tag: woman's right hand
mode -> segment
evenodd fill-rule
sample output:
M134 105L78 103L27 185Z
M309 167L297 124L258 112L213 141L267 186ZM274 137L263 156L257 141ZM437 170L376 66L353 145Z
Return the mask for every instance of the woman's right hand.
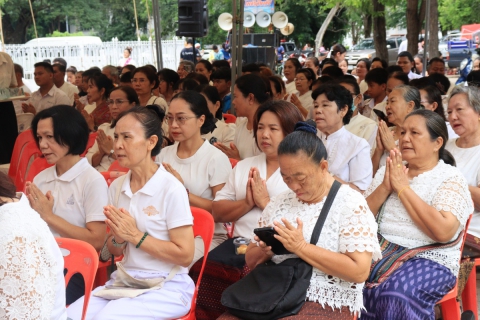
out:
M249 172L249 175L247 180L246 191L246 196L244 200L249 209L255 207L255 203L253 193L252 187L252 183L251 182L253 178L253 174L252 169L254 168L251 168Z
M267 246L266 243L265 243L258 238L258 236L254 236L254 240L256 241L257 248L258 246L263 252L266 256L270 257L270 258L274 256L274 254L272 250L271 251L272 247L271 246Z
M389 194L392 193L393 189L390 178L390 164L391 160L390 156L386 158L385 173L383 181L381 185L379 185L389 193Z
M388 128L387 124L382 120L379 123L378 131L379 131L382 144L385 150L389 152L395 148L396 146L392 131Z
M101 150L103 154L110 154L110 152L113 148L113 139L109 136L106 135L104 131L100 129L100 130L96 131L98 132L96 140L98 144L99 149Z

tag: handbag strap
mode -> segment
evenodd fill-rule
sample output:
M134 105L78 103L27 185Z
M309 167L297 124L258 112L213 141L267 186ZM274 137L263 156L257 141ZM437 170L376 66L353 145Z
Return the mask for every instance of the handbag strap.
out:
M310 243L315 245L318 241L320 234L326 220L329 211L331 207L337 193L341 185L341 183L336 180L335 180L328 194L325 202L318 218L311 237Z
M128 174L126 174L119 178L121 182L120 181L119 186L116 191L115 196L115 207L119 208L118 207L119 199L122 187L127 175Z

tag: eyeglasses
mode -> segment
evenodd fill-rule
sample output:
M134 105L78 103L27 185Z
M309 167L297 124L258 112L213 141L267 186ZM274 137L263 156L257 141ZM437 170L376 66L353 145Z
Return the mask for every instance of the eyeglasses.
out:
M128 102L128 100L118 99L114 99L116 100L107 100L107 104L110 105L120 105L126 102Z
M196 116L192 116L188 117L184 116L176 117L169 115L165 118L168 125L172 125L174 120L177 124L182 125L186 124L185 123L188 119L197 118Z
M143 83L147 81L148 80L144 78L140 78L136 79L138 78L134 78L130 81L133 83L137 83L138 82Z
M305 78L295 78L294 81L304 81L308 79Z

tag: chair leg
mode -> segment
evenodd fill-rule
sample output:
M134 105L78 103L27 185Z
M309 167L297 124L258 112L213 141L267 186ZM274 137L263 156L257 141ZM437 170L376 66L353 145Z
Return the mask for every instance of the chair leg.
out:
M476 267L474 266L468 278L464 289L462 293L462 300L463 310L468 311L466 310L471 310L474 314L476 319L478 319L477 299L476 278Z
M441 303L441 307L442 315L443 320L456 320L460 319L461 315L460 310L460 306L459 302L455 299L451 299Z

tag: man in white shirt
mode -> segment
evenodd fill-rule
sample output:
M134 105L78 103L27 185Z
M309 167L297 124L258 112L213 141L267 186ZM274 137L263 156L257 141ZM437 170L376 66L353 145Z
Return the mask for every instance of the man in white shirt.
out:
M71 105L70 100L66 94L55 86L53 80L53 68L49 63L43 62L39 62L34 65L34 76L36 84L41 88L32 94L30 99L25 103L22 104L22 108L25 113L29 112L35 114L38 112L56 105Z
M70 100L70 105L73 105L74 99L74 94L79 92L77 87L74 85L65 81L66 67L60 63L56 63L52 65L53 69L53 81L56 87L63 91L66 94Z
M31 95L31 91L28 86L23 83L23 79L24 73L23 67L18 64L14 64L15 76L16 76L17 84L18 87L23 89L24 92L27 97ZM17 114L21 114L23 113L22 108L22 101L20 100L13 101L16 115Z
M380 68L376 68L368 72L365 78L365 82L367 83L368 87L366 94L372 98L368 101L365 101L365 106L362 111L362 115L376 121L378 124L378 117L373 110L376 109L386 113L385 109L386 101L387 96L386 91L388 76L388 72L384 69Z
M412 56L409 52L405 51L398 53L397 60L397 65L401 67L402 67L403 72L407 74L410 80L415 79L421 78L423 76L412 72L412 70L415 66L415 62Z

